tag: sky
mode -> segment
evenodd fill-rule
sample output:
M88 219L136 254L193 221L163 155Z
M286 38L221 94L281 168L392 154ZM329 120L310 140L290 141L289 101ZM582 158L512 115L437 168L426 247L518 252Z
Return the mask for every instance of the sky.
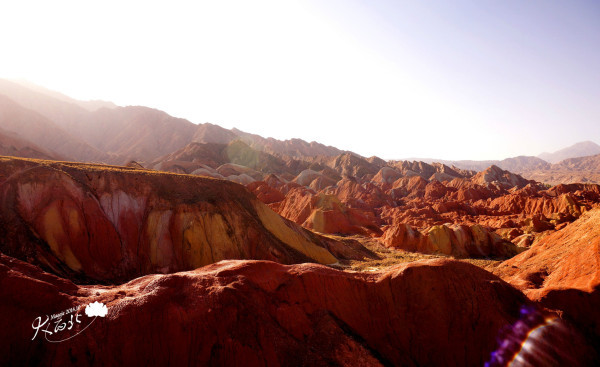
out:
M0 9L0 78L22 78L81 100L104 99L122 106L145 105L197 123L207 122L279 139L300 138L380 158L496 159L554 151L583 140L600 141L600 1L395 1L391 0L115 1L20 1L2 2Z

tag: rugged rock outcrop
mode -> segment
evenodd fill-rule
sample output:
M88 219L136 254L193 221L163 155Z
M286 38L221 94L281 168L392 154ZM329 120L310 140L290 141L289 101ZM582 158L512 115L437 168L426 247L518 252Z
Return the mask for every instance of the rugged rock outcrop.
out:
M323 177L323 174L319 172L315 171L311 169L306 169L299 173L294 180L294 182L295 182L302 186L308 186L315 180L319 178Z
M531 170L523 173L524 176L530 179L550 184L592 183L600 184L600 153L595 155L566 159L550 166L545 169Z
M403 177L395 181L392 186L392 190L390 191L390 195L395 199L405 197L412 198L419 197L423 197L425 194L425 189L428 183L428 181L420 176L416 175L409 177Z
M352 153L344 153L331 160L328 165L344 177L356 177L361 178L366 175L375 175L379 169L376 165L357 155Z
M301 224L305 222L312 212L315 206L316 201L315 197L317 192L302 186L298 186L290 189L285 196L285 200L269 205L282 216L296 223Z
M421 161L391 161L387 164L399 170L404 176L409 177L418 175L425 179L430 180L448 181L457 178L467 178L473 176L474 171L461 170L455 167L450 167L443 163L433 162L431 164Z
M472 178L472 182L483 186L487 186L494 184L502 188L523 187L531 183L535 183L536 182L527 180L520 176L505 170L503 170L497 166L493 165L483 171L478 173Z
M297 187L290 190L283 201L271 204L271 207L284 217L309 229L324 233L372 235L381 235L377 219L371 212L349 207L344 204L339 198L334 195L322 193L317 194L312 190L302 187Z
M341 201L350 207L363 209L364 210L370 210L381 207L385 205L392 205L393 201L384 192L371 182L361 184L355 180L351 179L342 179L335 185L323 190L323 193L336 196Z
M401 173L395 169L391 167L382 167L376 175L374 176L373 181L374 182L382 184L393 184L397 180L402 177Z
M259 200L266 204L270 204L282 201L286 198L280 191L270 186L264 181L256 181L247 185L247 187L250 191L256 195Z
M395 223L388 227L381 238L381 242L388 247L402 249L408 251L432 254L436 253L458 257L498 257L509 258L523 251L497 234L489 231L481 225L441 225L433 226L422 233L405 223Z
M239 185L226 181L183 175L169 174L118 167L3 158L0 162L0 220L3 224L0 239L0 251L41 266L58 274L73 279L106 282L122 281L150 273L166 273L192 269L225 259L264 259L287 263L311 261L326 264L338 262L336 256L340 243L314 234L282 218Z
M310 215L303 224L304 227L323 233L348 234L358 234L366 236L374 235L379 236L381 232L377 224L377 220L372 213L357 209L349 208L342 203L336 196L323 194L320 194L314 197L313 204L313 209Z
M42 362L48 365L248 365L353 365L372 366L391 365L414 366L419 365L482 366L496 347L496 337L501 329L518 320L520 307L530 303L521 293L491 274L470 264L447 260L432 260L399 265L380 273L364 274L343 272L315 264L287 266L265 261L225 261L192 271L166 275L149 275L118 286L77 286L69 281L42 272L33 266L0 254L0 312L8 317L0 318L0 329L11 332L0 334L0 365L25 365ZM84 314L73 330L62 330L63 337L82 331L67 342L49 344L43 331L32 340L34 319L79 306L79 313L90 302L102 302L108 307L106 316L97 318L87 329L80 331L91 320Z
M542 214L546 216L551 216L558 213L562 213L566 215L570 215L574 218L579 216L581 212L586 210L585 206L579 202L573 194L563 194L557 197L525 195L527 194L516 193L502 196L491 200L475 202L472 206L480 208L480 212L492 215L505 215L514 213L528 215Z
M565 228L542 239L525 252L504 262L494 269L494 273L523 291L530 299L541 302L545 307L562 310L566 319L570 320L588 332L589 337L594 338L597 348L600 344L600 210L596 209L585 213L576 221Z

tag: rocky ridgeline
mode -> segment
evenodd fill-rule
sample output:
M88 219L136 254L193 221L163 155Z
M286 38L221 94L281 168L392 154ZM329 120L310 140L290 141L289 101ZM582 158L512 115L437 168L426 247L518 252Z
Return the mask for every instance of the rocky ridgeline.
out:
M533 305L523 294L495 276L470 264L441 259L395 266L383 272L369 274L349 273L314 264L287 266L265 261L228 260L193 271L164 275L150 275L116 286L78 286L66 280L41 272L38 268L0 254L0 312L11 317L0 318L0 328L11 331L12 337L0 344L0 364L5 365L30 364L41 360L53 365L140 365L153 366L176 365L308 365L312 366L345 365L375 366L390 365L414 366L421 365L483 365L496 347L496 337L503 328L519 320L521 305ZM67 342L52 344L39 337L32 341L32 328L21 325L23 320L32 320L52 309L61 309L100 301L107 306L107 317L97 319L88 329ZM566 344L565 350L572 355L590 350L580 334L572 332L569 341L582 341L576 345Z

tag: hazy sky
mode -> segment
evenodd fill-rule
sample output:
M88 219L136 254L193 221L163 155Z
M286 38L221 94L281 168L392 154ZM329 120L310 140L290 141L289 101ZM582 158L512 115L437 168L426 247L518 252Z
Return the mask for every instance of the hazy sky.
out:
M382 0L246 1L52 1L13 1L0 4L0 77L25 79L79 99L105 99L121 105L147 105L196 123L208 122L281 139L296 137L384 158L429 157L448 159L500 159L521 154L536 155L544 151L553 151L582 140L600 141L600 1L386 1Z

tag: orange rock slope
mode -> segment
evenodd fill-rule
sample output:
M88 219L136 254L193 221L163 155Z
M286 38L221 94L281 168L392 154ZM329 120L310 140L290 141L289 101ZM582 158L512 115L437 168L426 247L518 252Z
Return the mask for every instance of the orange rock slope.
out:
M122 281L150 273L165 273L192 269L225 259L265 259L284 263L313 262L328 264L337 262L339 257L360 259L364 256L373 256L368 250L358 247L350 250L340 242L317 235L280 217L241 186L228 181L115 167L17 159L1 158L0 163L0 217L3 233L0 239L0 251L41 266L58 274L73 279L107 282Z
M197 270L167 275L149 275L118 286L77 286L69 281L41 272L38 268L0 254L0 313L11 316L0 318L0 365L32 364L42 360L45 365L141 365L152 366L175 365L311 365L411 366L425 365L482 366L495 348L498 330L518 319L520 306L530 304L521 293L491 274L470 264L447 260L435 260L399 265L380 273L365 274L343 272L315 264L287 266L265 261L224 261ZM105 303L108 312L106 317L98 317L91 326L66 342L50 343L44 339L45 333L36 337L31 326L35 318L73 307L82 307L94 301ZM61 335L74 335L89 321L84 313L82 322Z
M524 292L530 299L541 302L545 307L562 310L565 318L572 321L586 331L589 337L596 340L596 346L600 348L600 208L584 213L578 220L566 227L544 238L525 252L502 263L493 272Z

